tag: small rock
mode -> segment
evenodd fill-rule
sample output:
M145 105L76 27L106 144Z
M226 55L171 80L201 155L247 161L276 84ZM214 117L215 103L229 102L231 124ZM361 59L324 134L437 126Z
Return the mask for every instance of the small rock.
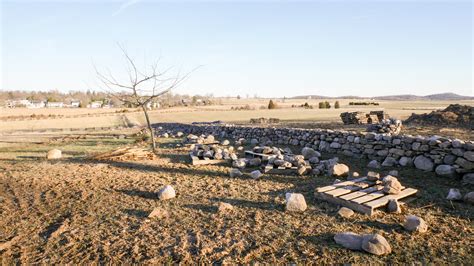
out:
M62 153L61 150L55 149L48 151L46 158L49 160L60 159L62 157Z
M428 227L425 221L421 218L413 215L409 215L408 217L407 215L404 225L403 225L406 230L412 232L416 231L422 233L426 232L428 228Z
M343 207L339 209L338 214L340 216L344 218L349 218L354 215L354 211L348 208L344 207Z
M260 166L262 162L262 160L261 159L257 157L258 158L253 158L249 160L249 165L252 166Z
M384 185L383 192L387 194L395 194L395 195L400 193L402 189L402 186L400 182L394 177L393 178L387 179L383 179L388 181L384 181Z
M316 164L320 162L319 158L317 157L312 157L308 160L310 164Z
M161 219L169 216L168 212L166 210L159 207L156 207L148 216L148 218L154 218Z
M390 245L384 237L378 234L368 234L363 236L362 241L362 249L367 252L372 254L379 255L383 255L391 253L391 247Z
M173 187L169 185L167 185L158 192L158 198L161 200L165 200L170 199L175 197L176 195L175 191Z
M304 196L302 194L298 193L286 193L286 210L289 211L298 212L302 212L306 210L308 208L307 207Z
M297 174L301 176L303 176L305 173L306 175L307 169L305 166L301 165L297 168Z
M301 152L301 153L304 157L304 159L310 159L314 157L321 157L321 154L313 149L308 147L304 147Z
M395 177L399 177L399 172L396 170L390 170L388 174Z
M333 182L333 184L337 184L343 182L339 179L335 179Z
M342 233L337 233L334 237L335 242L340 245L341 245L346 248L353 250L362 250L362 245L363 237L359 235L352 232L344 232Z
M238 169L235 168L231 169L229 174L231 178L239 177L242 176L242 172Z
M349 168L347 165L338 163L339 164L331 165L330 164L328 172L330 175L339 177L343 176L347 176L349 172Z
M396 159L391 157L386 157L382 164L382 166L387 167L391 167L397 164L398 163Z
M435 170L436 174L440 176L450 177L454 176L456 172L454 167L450 165L438 165Z
M462 181L465 184L469 184L474 185L474 173L468 173L464 175Z
M390 213L401 213L401 208L400 204L397 199L391 199L388 201L387 210Z
M232 163L232 166L236 168L242 169L245 168L246 164L246 160L244 159L236 159L238 160L234 160Z
M370 181L376 181L380 179L380 174L376 172L370 171L367 174L367 180Z
M226 146L230 144L230 141L228 140L223 140L221 143L221 145Z
M250 174L250 175L253 179L257 179L262 176L262 173L258 170L254 170L256 171L252 171Z
M381 167L380 163L376 160L373 160L369 162L367 166L369 168L380 169Z
M468 193L464 196L464 201L469 204L474 205L474 191L472 191Z
M452 187L449 191L446 199L449 200L454 201L463 199L462 198L462 196L459 189L453 188Z
M219 213L223 213L234 210L232 205L228 203L220 202L218 206L218 211Z

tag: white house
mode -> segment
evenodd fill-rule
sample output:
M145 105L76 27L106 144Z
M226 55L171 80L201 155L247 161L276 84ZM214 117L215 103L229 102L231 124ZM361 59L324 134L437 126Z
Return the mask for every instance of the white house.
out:
M64 107L64 103L62 102L47 102L46 106L49 108L62 108Z
M101 101L93 101L95 102L91 102L88 106L88 108L101 108L103 104L103 102Z
M46 105L47 104L43 101L31 101L27 106L27 108L34 109L40 108L44 108Z
M71 101L70 107L73 108L79 108L81 103L80 101Z

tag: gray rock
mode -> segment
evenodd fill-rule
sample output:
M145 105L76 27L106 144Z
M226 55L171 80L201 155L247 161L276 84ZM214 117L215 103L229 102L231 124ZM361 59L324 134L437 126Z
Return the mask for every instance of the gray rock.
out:
M301 152L304 157L304 159L310 159L316 157L316 158L321 157L321 154L313 149L308 147L304 147Z
M341 148L341 144L340 144L336 142L332 142L330 145L330 148L336 149L340 149Z
M399 172L396 170L390 170L388 174L395 177L399 177Z
M252 171L250 174L251 178L256 179L260 178L262 175L262 173L258 170L254 170L256 171Z
M454 167L450 165L438 165L435 170L436 174L440 176L443 176L450 177L454 176L456 172Z
M399 164L402 166L410 166L413 162L411 158L407 157L401 157L399 161Z
M446 198L448 200L454 201L461 200L462 198L462 196L460 190L455 188L451 188L448 193L448 194Z
M256 139L251 139L250 144L253 145L253 146L258 144L260 142Z
M413 215L410 215L406 217L406 219L404 225L403 225L406 230L412 232L416 231L417 232L423 233L427 231L428 227L428 226L425 221L421 218Z
M386 157L382 164L382 166L389 167L391 167L397 164L397 160L394 158L390 157Z
M369 162L367 166L369 168L380 169L381 167L380 163L376 160L373 160Z
M320 162L319 158L317 157L312 157L308 160L310 164L316 164Z
M474 185L474 173L468 173L464 175L462 181L465 184L469 184Z
M338 214L340 216L344 218L349 218L354 215L354 211L348 208L344 207L343 207L339 209Z
M362 243L362 249L367 252L376 255L383 255L391 253L391 247L387 240L382 236L378 234L368 234L363 236Z
M469 161L461 157L458 157L455 162L457 164L463 168L469 170L474 169L474 162Z
M158 198L161 200L165 200L170 199L175 197L176 195L175 191L173 187L169 185L166 185L165 187L161 189L158 193Z
M402 186L400 182L394 177L389 179L384 178L384 183L383 181L384 186L383 188L383 192L387 194L393 194L395 195L400 193L402 189Z
M231 178L239 177L243 175L241 171L238 169L235 168L231 169L229 174Z
M390 213L401 213L401 208L400 204L397 199L390 199L387 206L387 211Z
M422 155L415 157L414 164L417 169L418 169L426 171L433 171L434 165L433 161L429 158L426 157Z
M362 250L362 245L363 237L359 235L352 232L345 232L341 233L337 233L334 237L335 242L340 245L346 248L353 250Z
M453 155L449 154L447 155L443 158L443 163L449 165L453 165L457 157Z
M469 204L474 205L474 191L472 191L468 193L464 196L464 202L465 202Z
M286 193L286 210L292 212L304 212L307 208L307 207L304 196L302 194L298 193Z
M232 162L232 166L236 168L242 169L246 167L246 163L247 164L245 159L237 159Z
M257 158L253 158L249 160L249 165L252 166L260 166L262 162L262 160L260 158L256 157Z
M347 165L338 163L339 164L331 165L330 164L328 171L329 175L340 177L344 176L348 176L349 171L349 167Z

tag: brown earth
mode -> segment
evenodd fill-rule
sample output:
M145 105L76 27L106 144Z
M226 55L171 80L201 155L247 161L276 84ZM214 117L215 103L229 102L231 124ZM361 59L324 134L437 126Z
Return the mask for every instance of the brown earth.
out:
M417 261L424 263L468 264L473 261L473 229L474 207L460 202L452 202L444 200L450 187L460 188L463 194L474 188L460 185L460 180L440 178L431 173L424 173L410 169L400 169L402 184L419 189L420 193L416 200L409 203L403 214L381 214L371 217L359 214L347 221L336 216L338 206L314 199L313 192L316 187L329 184L335 179L328 177L303 177L276 175L265 175L261 180L253 180L247 177L229 178L229 166L206 166L194 167L185 163L187 151L174 145L176 140L169 139L161 140L158 158L153 161L131 162L99 162L86 159L86 155L129 144L131 140L92 139L88 137L69 139L64 142L51 144L45 143L0 147L0 259L2 264L23 263L143 263L206 262L248 263L253 262L361 263L391 263L402 264ZM334 233L351 230L357 233L380 233L392 244L393 253L381 257L347 250L334 243ZM285 192L299 192L304 194L309 207L305 213L285 213L283 203ZM410 234L400 227L406 213L422 216L430 226L426 234ZM159 201L155 192L168 183L177 190L177 197L167 201ZM56 161L46 161L43 157L47 150L53 148L61 148L66 158ZM148 219L148 215L156 206L169 211L169 217L161 219ZM341 157L354 170L364 174L366 162ZM221 201L234 205L234 210L227 214L217 214L217 205Z

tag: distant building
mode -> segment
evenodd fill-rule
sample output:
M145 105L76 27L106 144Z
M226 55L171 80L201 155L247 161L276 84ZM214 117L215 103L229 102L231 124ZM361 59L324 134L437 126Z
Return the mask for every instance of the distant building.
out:
M79 101L71 101L70 106L72 108L79 108L81 104L81 102Z
M27 108L34 109L40 108L44 108L46 105L47 104L43 101L31 101L27 106Z
M101 101L93 101L95 102L91 102L88 106L88 108L101 108L103 106L103 102Z
M30 101L25 99L20 99L22 100L9 100L6 102L6 106L9 108L22 107L27 107L31 103Z
M64 103L62 102L47 102L46 107L51 108L62 108L64 107Z

